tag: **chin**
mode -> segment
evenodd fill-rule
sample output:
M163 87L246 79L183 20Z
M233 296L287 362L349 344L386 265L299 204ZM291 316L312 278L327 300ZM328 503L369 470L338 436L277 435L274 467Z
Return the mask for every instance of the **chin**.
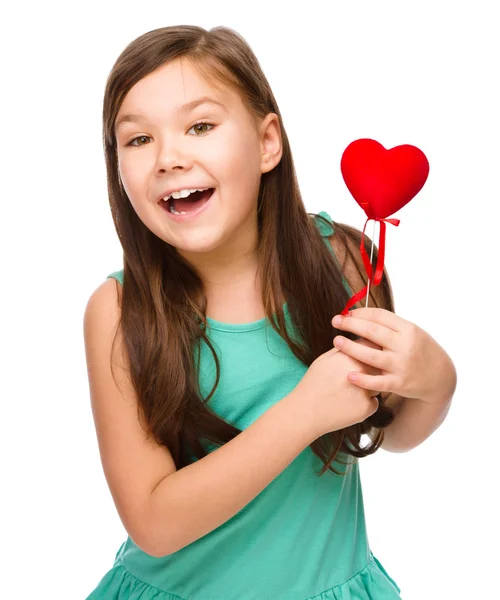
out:
M222 245L222 241L220 239L214 240L213 239L201 240L199 238L195 240L190 240L191 243L188 242L184 244L182 242L174 247L179 254L208 254L214 252Z

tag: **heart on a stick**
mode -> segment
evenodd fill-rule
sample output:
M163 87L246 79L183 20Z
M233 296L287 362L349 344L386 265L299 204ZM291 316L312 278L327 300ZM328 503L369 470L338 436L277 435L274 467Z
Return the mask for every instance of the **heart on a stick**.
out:
M425 183L429 172L429 163L424 153L417 147L410 145L400 145L389 150L373 139L360 139L351 143L344 151L341 161L341 172L347 187L354 198L370 219L379 218L386 218L398 211L410 201L421 189Z

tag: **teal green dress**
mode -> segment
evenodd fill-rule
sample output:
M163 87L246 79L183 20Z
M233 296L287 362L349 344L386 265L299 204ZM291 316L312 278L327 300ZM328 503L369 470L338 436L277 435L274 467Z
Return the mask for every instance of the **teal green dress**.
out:
M343 477L328 471L318 478L317 473L324 464L307 446L264 490L233 517L211 532L171 555L159 558L148 555L128 537L119 548L112 566L87 598L91 600L400 600L400 589L371 551L368 541L358 463L353 464ZM221 362L221 379L210 404L215 412L242 430L248 427L269 408L291 392L308 368L296 358L282 338L272 329L267 319L241 324L229 324L207 318L210 327L207 332ZM215 365L209 349L203 343L200 358L200 388L204 397L212 390L215 376ZM333 227L315 220L323 238L333 233ZM123 270L108 275L122 282ZM322 215L332 224L332 218L324 211ZM284 308L288 326L289 313L285 302ZM341 471L347 468L341 465L335 468Z

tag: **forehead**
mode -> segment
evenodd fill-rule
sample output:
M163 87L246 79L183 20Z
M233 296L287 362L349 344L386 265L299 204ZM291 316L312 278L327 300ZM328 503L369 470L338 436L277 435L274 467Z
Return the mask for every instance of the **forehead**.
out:
M201 97L208 97L224 105L228 112L237 107L239 98L235 92L220 84L213 85L187 60L177 60L160 67L136 83L126 95L117 114L116 123L126 114L135 113L152 117L160 117L175 118L187 111L189 107L182 108L186 104ZM205 106L217 107L214 103Z

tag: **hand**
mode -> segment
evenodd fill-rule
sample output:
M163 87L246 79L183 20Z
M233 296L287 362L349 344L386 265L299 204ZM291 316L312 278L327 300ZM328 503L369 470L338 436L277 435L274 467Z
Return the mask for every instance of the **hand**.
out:
M339 329L356 334L377 345L377 349L339 335L334 338L335 348L366 365L379 369L380 375L372 375L357 371L353 371L348 374L348 380L360 387L367 389L393 393L406 398L414 398L429 402L444 395L445 390L452 389L456 380L456 372L450 358L431 336L418 326L385 309L372 307L365 307L352 310L338 325L332 318L332 324Z
M315 439L327 433L344 428L363 421L373 414L378 408L378 399L374 397L379 393L378 389L363 389L347 381L347 373L355 369L366 373L379 374L381 370L368 366L333 348L315 359L292 392L295 405L298 405L306 423L310 426Z

